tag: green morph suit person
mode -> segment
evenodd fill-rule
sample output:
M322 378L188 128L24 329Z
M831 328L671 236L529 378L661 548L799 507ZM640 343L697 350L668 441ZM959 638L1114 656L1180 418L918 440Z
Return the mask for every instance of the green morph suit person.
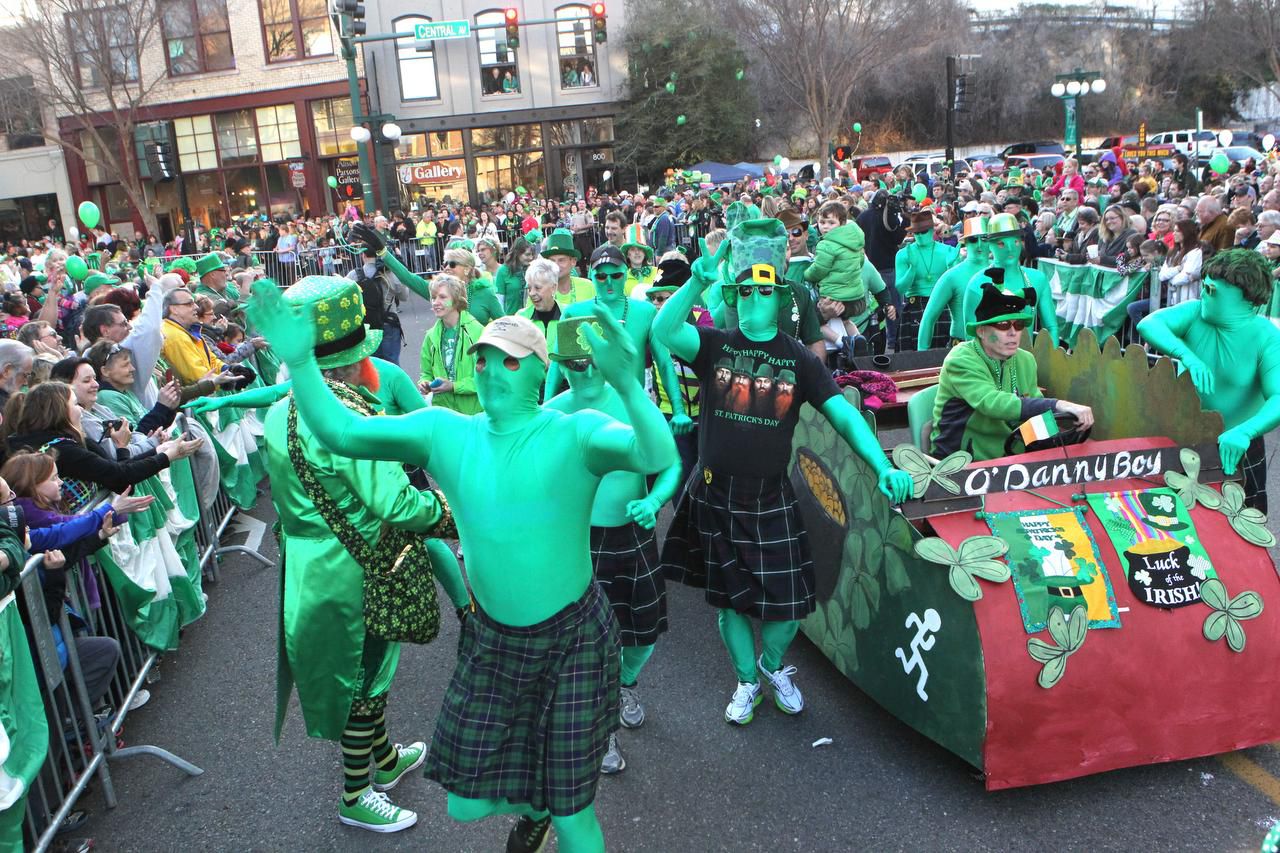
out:
M576 317L591 316L597 306L602 306L621 322L638 353L648 351L656 368L657 378L672 403L673 413L669 426L674 435L686 434L692 430L693 422L686 413L669 349L651 332L658 309L647 301L631 299L625 295L626 263L619 248L607 243L597 248L592 254L589 266L596 293L594 302L577 302L562 309L561 323ZM553 362L548 370L545 397L548 401L560 390L562 373L557 363ZM642 358L636 364L638 379L643 382L645 364Z
M1265 434L1280 424L1280 330L1257 311L1270 300L1273 286L1267 261L1253 250L1234 249L1217 254L1204 264L1201 298L1157 311L1140 321L1137 331L1155 348L1181 362L1180 370L1189 372L1205 408L1222 413L1226 429L1217 439L1224 472L1230 476L1242 462L1247 505L1267 512Z
M932 337L932 323L930 327L931 338L924 338L920 330L923 326L923 316L939 278L957 263L959 248L935 241L934 228L935 222L932 210L924 209L911 213L911 227L914 237L913 241L899 249L895 257L895 285L903 300L902 318L899 322L899 351L909 350L911 344L916 343L921 350L945 346L946 339Z
M1036 293L1036 312L1040 328L1049 332L1055 345L1058 340L1058 325L1055 302L1049 282L1039 270L1023 267L1019 263L1024 243L1018 220L1012 214L1000 213L991 218L985 240L991 254L991 264L1004 270L1004 287L1017 288L1020 281L1022 288L1033 288ZM986 281L983 272L974 274L966 289L964 314L966 319L972 317L982 297L982 286Z
M778 330L778 318L790 293L778 273L785 261L786 231L778 220L770 219L739 223L716 255L729 255L733 284L723 286L725 299L737 304L739 323L735 332L689 325L686 320L702 293L697 278L687 283L665 305L654 327L658 337L692 368L700 381L699 466L690 474L662 551L663 567L669 577L704 589L707 602L718 610L720 631L739 681L724 716L729 723L747 725L762 697L756 667L770 680L776 704L787 714L803 710L803 698L791 679L796 669L781 662L803 618L815 609L813 565L798 504L787 474L793 434L804 402L819 408L842 438L876 471L880 489L896 503L908 498L913 490L910 476L892 467L863 418L841 393L819 359L799 342ZM752 618L762 621L763 655L757 658ZM732 364L734 378L718 368ZM737 375L758 379L738 382Z
M382 414L393 415L405 414L426 407L426 402L406 372L397 365L375 357L368 357L379 377L378 397L381 403ZM267 407L286 396L292 388L292 381L285 381L274 385L252 388L226 396L198 398L184 406L192 415L227 408L258 408Z
M596 313L606 339L587 329L595 365L620 397L631 427L597 412L562 413L542 408L537 401L548 363L545 338L527 318L496 318L475 345L478 392L485 412L471 416L432 407L399 417L356 418L326 388L315 362L310 329L273 289L255 287L250 312L291 370L300 414L324 445L348 456L399 461L424 467L453 505L478 610L464 622L457 666L447 691L424 772L448 790L450 816L466 821L503 813L521 814L508 843L536 850L550 825L555 827L562 851L604 851L604 839L593 805L600 763L618 719L618 642L615 623L593 578L589 547L591 509L602 477L616 470L657 473L671 467L677 455L667 422L636 379L638 353L616 319L603 307ZM551 483L557 487L557 500L547 500Z
M619 627L621 647L621 703L619 722L625 728L639 728L647 718L637 687L640 671L652 655L658 636L667 630L666 595L655 532L657 514L679 489L682 470L679 459L656 478L651 492L643 475L620 470L603 477L591 511L591 553L596 579L609 600ZM627 414L618 396L593 365L590 352L577 330L592 320L583 318L565 323L550 359L564 365L571 389L553 398L546 407L567 413L592 409L626 423ZM613 734L600 771L607 774L620 773L627 765Z
M990 252L983 239L986 232L987 217L972 217L964 221L963 241L966 255L963 261L947 270L934 287L921 318L916 347L920 350L928 349L932 342L936 324L944 309L950 310L950 338L954 343L970 338L965 325L974 318L965 314L966 290L970 281L987 268Z

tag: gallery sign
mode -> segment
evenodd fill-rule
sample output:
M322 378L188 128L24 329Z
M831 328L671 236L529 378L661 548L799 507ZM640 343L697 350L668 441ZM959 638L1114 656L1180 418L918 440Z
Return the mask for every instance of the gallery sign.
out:
M466 173L461 161L437 161L433 162L401 165L398 170L399 178L402 184L428 184L451 183L465 180Z

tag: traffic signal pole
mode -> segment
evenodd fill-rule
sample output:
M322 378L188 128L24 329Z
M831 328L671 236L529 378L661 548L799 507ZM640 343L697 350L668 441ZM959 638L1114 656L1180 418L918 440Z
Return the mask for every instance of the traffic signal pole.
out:
M947 100L945 142L945 160L949 163L954 163L955 158L954 151L954 135L955 125L957 58L953 56L946 56L946 86Z
M342 55L346 62L349 88L349 95L351 100L353 121L358 124L363 124L367 119L361 106L359 87L356 65L356 45L350 40L343 40ZM357 149L363 202L366 216L371 216L375 209L372 187L372 172L368 149L371 142L359 143Z

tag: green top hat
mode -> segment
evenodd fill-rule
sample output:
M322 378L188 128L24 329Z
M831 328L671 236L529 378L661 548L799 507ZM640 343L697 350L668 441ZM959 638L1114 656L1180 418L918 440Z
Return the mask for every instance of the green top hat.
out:
M209 253L199 259L195 264L195 271L196 275L201 277L210 272L227 268L225 264L220 256L214 253Z
M312 275L303 278L285 291L284 298L290 304L299 308L309 305L313 307L316 332L315 352L320 369L338 368L357 363L377 350L384 334L381 329L371 329L364 323L365 309L359 285L354 281L342 277Z
M750 215L747 206L740 201L734 201L725 209L724 216L726 229L731 230L741 222L746 221Z
M985 236L986 240L994 240L1010 236L1021 236L1022 230L1017 218L1012 214L1002 212L992 217L987 224L987 230Z
M93 272L83 280L83 290L87 295L97 288L104 285L116 286L122 283L118 277L98 272Z
M652 264L654 257L654 250L647 242L643 225L637 224L627 225L625 232L625 241L621 247L625 258L631 249L641 249L645 254L645 264Z
M1021 168L1014 167L1007 170L1005 184L1007 186L1023 186L1023 174Z
M589 326L603 338L605 334L601 323L595 317L587 316L560 320L556 327L556 332L553 349L548 353L550 359L560 362L588 359L592 358L592 351L584 329Z
M541 253L545 258L555 255L569 255L576 259L581 259L581 254L574 246L572 232L566 229L555 229L543 242Z
M1178 518L1177 511L1177 500L1173 495L1142 491L1137 496L1139 503L1145 516L1144 523L1155 529L1165 531L1175 531L1187 529L1187 524Z
M975 310L975 319L966 325L967 333L973 336L979 326L1010 320L1021 320L1029 323L1033 320L1036 295L1034 288L1018 289L1006 289L1002 286L997 286L992 279L994 274L999 273L1002 277L1003 269L993 267L980 275L986 280L981 283L981 299Z
M772 365L766 362L759 365L754 374L755 378L759 378L763 377L772 380L774 377L774 370Z
M791 369L783 369L778 372L777 381L779 383L795 384L796 380L796 375Z
M736 280L739 274L755 265L762 264L772 266L779 275L785 270L788 233L781 221L772 218L743 221L736 224L727 235L731 242L730 269L732 279ZM785 285L784 281L778 280L779 286Z
M742 355L738 355L734 361L732 371L735 374L742 374L748 376L752 376L752 361L750 357Z

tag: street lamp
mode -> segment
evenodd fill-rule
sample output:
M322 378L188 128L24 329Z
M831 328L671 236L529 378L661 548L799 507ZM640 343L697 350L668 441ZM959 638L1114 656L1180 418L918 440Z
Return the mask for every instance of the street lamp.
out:
M1078 158L1082 150L1082 136L1080 132L1079 99L1088 94L1102 94L1106 89L1107 84L1100 71L1085 71L1077 67L1071 73L1056 75L1050 89L1051 94L1063 101L1065 113L1064 144L1068 149L1074 144Z
M356 125L351 128L350 133L350 138L358 144L362 145L368 142L371 138L371 133L369 129L361 125Z

